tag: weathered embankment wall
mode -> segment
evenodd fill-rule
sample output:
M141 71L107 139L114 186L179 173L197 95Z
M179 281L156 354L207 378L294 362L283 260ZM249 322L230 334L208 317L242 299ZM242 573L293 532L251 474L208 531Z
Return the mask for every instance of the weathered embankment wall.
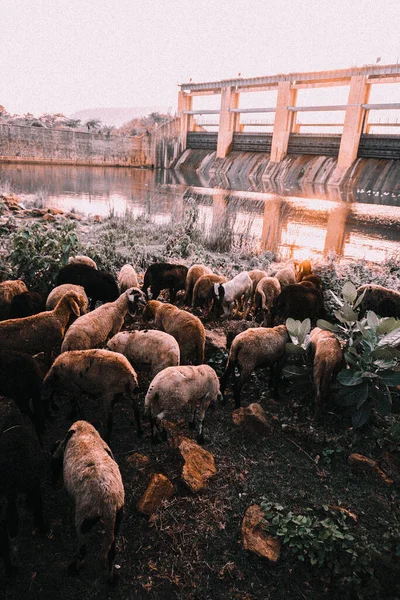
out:
M0 162L17 162L51 164L69 164L74 165L97 166L149 167L168 168L180 156L182 149L178 133L178 120L174 120L161 126L153 133L146 135L131 137L124 137L91 133L5 124L0 124Z
M287 191L293 188L310 189L311 197L324 188L336 185L334 175L338 160L333 157L305 155L289 155L280 163L271 162L268 155L258 152L232 152L225 158L217 158L216 153L205 150L186 150L175 164L176 172L191 173L199 179L200 183L202 179L207 180L209 187L219 186L229 189L243 189L245 182L250 182L254 190L265 192ZM342 179L340 185L341 190L358 188L383 193L400 193L400 160L358 158Z

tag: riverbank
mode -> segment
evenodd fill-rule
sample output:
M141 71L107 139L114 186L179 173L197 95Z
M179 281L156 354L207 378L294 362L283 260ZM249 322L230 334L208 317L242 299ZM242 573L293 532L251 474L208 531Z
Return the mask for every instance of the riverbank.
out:
M390 429L399 419L399 403L394 394L393 414L389 417L376 416L362 430L354 431L346 417L333 406L326 408L321 426L312 425L311 382L304 389L283 380L278 396L269 389L267 374L262 369L253 375L243 391L243 405L259 402L267 415L268 431L256 433L232 422L233 399L231 385L227 389L227 407L218 406L206 418L206 449L213 455L217 472L202 491L194 494L181 479L182 459L173 444L151 445L148 422L142 439L136 436L131 408L125 403L116 404L111 447L121 470L126 495L125 514L117 546L118 586L109 589L96 559L101 526L89 540L87 561L79 577L67 577L67 566L74 554L75 534L70 524L73 510L63 489L50 486L50 473L44 484L44 503L51 530L47 537L32 536L30 516L23 508L19 538L19 574L11 584L0 577L0 590L6 600L67 600L83 596L88 600L107 598L111 600L202 600L319 599L325 596L335 599L371 598L393 600L399 597L397 555L400 540L399 505L396 492L400 476L398 444L390 438ZM201 262L227 277L247 268L273 269L279 256L236 249L224 230L205 235L197 226L195 206L189 203L182 223L155 224L149 217L87 217L54 209L26 206L13 195L0 199L0 247L3 278L22 276L33 290L45 291L69 254L84 253L95 259L99 267L115 272L126 262L133 263L141 276L148 265L157 260L190 264ZM291 528L311 517L329 536L320 545L323 567L310 563L305 544L316 541L315 530L299 531L299 551L284 545L276 565L245 550L240 536L243 517L249 506L265 500L275 503ZM344 281L350 279L357 285L371 281L400 289L398 257L391 257L385 264L343 263L334 258L314 265L328 289L339 292ZM139 513L136 506L154 472L165 475L173 483L174 494L148 518ZM62 406L56 420L47 425L43 441L48 460L53 443L64 435L71 422ZM394 482L389 485L374 472L356 472L347 459L354 452L372 458ZM221 375L228 355L223 347L208 344L205 359ZM205 321L207 331L222 334L233 322ZM150 376L140 374L139 406L142 410ZM329 561L332 540L329 531L335 536L333 565ZM178 426L186 436L192 436L184 422ZM148 327L136 320L132 328ZM148 457L141 464L136 453ZM342 509L351 513L355 518L340 514Z

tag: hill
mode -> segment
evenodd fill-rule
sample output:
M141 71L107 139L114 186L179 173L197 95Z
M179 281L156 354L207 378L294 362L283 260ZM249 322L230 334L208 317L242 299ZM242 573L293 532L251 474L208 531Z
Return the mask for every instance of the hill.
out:
M136 118L148 115L153 112L168 113L166 112L171 111L171 107L155 106L148 106L146 107L104 108L91 108L78 111L70 115L70 118L75 119L80 119L84 123L89 120L94 119L100 119L102 124L105 125L118 127Z

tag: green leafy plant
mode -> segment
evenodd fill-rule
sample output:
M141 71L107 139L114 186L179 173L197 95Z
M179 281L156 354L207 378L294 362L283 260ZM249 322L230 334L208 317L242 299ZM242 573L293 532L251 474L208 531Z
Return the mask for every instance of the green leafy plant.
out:
M336 297L339 307L334 313L340 324L333 324L321 319L317 322L318 326L333 332L344 341L344 356L346 363L346 368L339 372L337 379L339 385L336 396L338 403L348 408L352 414L352 425L357 428L365 424L368 420L373 409L383 416L389 415L391 411L392 399L390 389L400 385L400 350L395 347L400 345L400 322L393 318L380 318L372 311L368 311L365 318L358 320L359 306L363 296L357 298L357 293L354 285L347 281L342 290L342 299Z
M12 249L8 260L16 277L22 277L31 290L47 293L54 284L55 279L60 268L67 263L69 256L76 254L80 248L76 230L76 223L67 221L63 221L60 225L51 226L38 222L24 226L16 231L12 237Z

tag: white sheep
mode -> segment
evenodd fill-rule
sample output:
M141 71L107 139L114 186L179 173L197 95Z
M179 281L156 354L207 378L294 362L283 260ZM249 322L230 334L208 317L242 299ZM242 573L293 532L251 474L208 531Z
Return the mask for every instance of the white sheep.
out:
M57 286L53 289L49 294L46 301L46 310L53 310L58 302L67 292L74 291L83 298L83 302L80 307L81 311L81 315L86 314L88 309L89 302L85 291L83 286L68 283Z
M244 317L245 319L249 308L248 304L251 297L253 283L247 271L244 271L236 276L228 282L221 284L214 284L214 293L216 298L222 306L225 315L229 315L235 303L236 303L236 314L242 306L245 312Z
M200 365L198 366L183 366L169 367L158 374L151 383L145 398L145 414L150 417L152 441L155 441L154 430L155 425L164 438L166 431L161 428L161 423L164 418L177 416L185 409L190 410L191 417L190 427L195 428L196 415L198 412L199 425L197 439L199 443L204 443L203 426L205 414L209 406L221 397L218 378L214 370L209 365Z
M179 344L173 336L167 333L156 330L144 330L140 331L124 331L117 334L107 342L107 348L112 351L121 353L137 368L150 365L152 378L165 368L172 366L178 366L180 363L180 353Z
M68 262L68 264L84 264L89 266L97 270L97 265L94 260L89 257L85 255L77 255L74 257L69 257Z
M241 376L235 379L234 386L234 397L236 409L240 407L240 392L245 382L249 379L252 372L259 366L271 366L271 377L270 382L277 389L282 359L285 351L285 345L289 340L286 326L280 325L273 328L250 328L236 336L232 343L229 353L228 361L224 372L221 378L221 392L224 393L226 383L237 367Z
M261 313L263 316L263 325L267 326L270 322L270 312L274 301L281 291L280 281L274 277L264 277L257 284L255 295L255 318Z
M69 292L62 297L52 311L46 311L27 317L0 322L0 347L6 350L14 350L33 355L44 352L46 361L50 362L53 352L59 353L61 344L72 313L79 317L81 298L74 292Z
M121 269L118 274L117 278L119 286L120 293L122 293L130 288L138 288L138 281L137 274L133 266L129 264L125 264Z
M103 545L101 555L104 566L108 571L108 575L110 582L114 579L115 544L122 520L125 499L124 488L119 468L108 445L104 441L94 427L86 421L81 420L73 423L63 440L59 443L52 457L53 481L62 469L64 484L75 505L75 524L77 536L77 548L76 557L68 569L71 574L78 572L86 554L85 534L89 531L94 523L101 519L104 532Z
M102 346L106 343L108 339L120 331L128 310L136 310L137 303L142 297L144 302L145 297L142 291L137 288L131 288L120 295L118 299L113 302L106 303L89 313L80 317L72 324L67 333L61 347L61 352L94 348Z
M14 296L18 295L29 291L25 283L21 280L8 280L0 283L0 321L4 320L9 318L9 315L11 303Z
M141 435L140 415L137 403L138 382L136 372L124 355L104 349L90 349L65 352L57 357L43 382L42 391L43 400L54 407L54 396L64 393L73 399L81 418L87 418L87 408L80 399L83 394L100 399L100 411L96 410L92 418L96 421L101 419L107 440L111 438L112 422L112 408L116 401L122 397L129 399L132 403L137 425L138 435Z

